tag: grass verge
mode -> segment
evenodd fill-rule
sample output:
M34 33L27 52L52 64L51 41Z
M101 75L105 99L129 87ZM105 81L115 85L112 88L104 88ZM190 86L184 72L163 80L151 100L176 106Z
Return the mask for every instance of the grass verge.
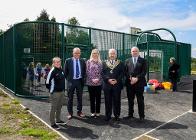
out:
M19 101L15 99L11 99L5 94L0 90L0 136L0 140L7 139L13 139L32 140L38 140L36 139L43 140L62 140L62 139L58 134L54 132L46 126L41 122L34 117L26 110L21 107Z

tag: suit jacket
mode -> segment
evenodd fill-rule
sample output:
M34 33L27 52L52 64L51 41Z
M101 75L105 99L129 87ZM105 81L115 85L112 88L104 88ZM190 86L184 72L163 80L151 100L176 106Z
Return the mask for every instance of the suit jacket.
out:
M73 80L74 73L73 60L72 58L67 58L69 59L66 59L64 67L65 77L69 83L70 82ZM83 84L84 82L86 71L86 65L84 59L81 58L79 59L80 63L81 73L82 79Z
M125 71L126 81L126 85L129 84L130 84L130 79L129 81L130 76L133 77L137 77L138 79L137 83L135 85L138 87L142 87L146 86L146 81L145 77L147 70L147 64L145 59L139 56L136 64L135 69L134 67L133 60L132 62L132 57L127 59L125 62Z
M103 71L102 69L103 75L104 85L111 86L108 82L108 79L115 79L117 80L117 84L114 85L116 86L120 86L118 87L123 88L123 82L122 82L124 75L124 65L120 60L120 62L112 71L112 72L111 74L111 69L107 66L106 62L103 62Z

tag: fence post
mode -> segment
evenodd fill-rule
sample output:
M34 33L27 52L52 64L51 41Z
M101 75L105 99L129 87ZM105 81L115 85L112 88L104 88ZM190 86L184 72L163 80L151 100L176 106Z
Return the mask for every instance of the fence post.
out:
M126 59L125 56L125 33L121 34L123 35L122 38L122 46L123 47L122 50L123 48L122 52L123 50L122 56L123 56L122 60L124 61Z
M192 111L195 112L196 112L196 80L193 80L193 98Z
M12 47L13 51L12 54L13 52L13 61L12 59L13 63L13 76L14 74L13 81L15 82L11 83L15 85L13 85L13 89L12 90L10 85L9 89L10 89L14 92L15 96L17 91L16 90L16 50L15 52L16 48L15 39L16 34L15 36L15 31L16 23L13 27L13 32L12 36L13 42L12 41L13 45L12 43L13 47L12 45L13 49ZM10 78L9 80L11 80Z
M64 62L66 57L65 53L66 55L65 49L66 51L68 50L64 47L66 47L65 45L65 41L64 37L65 39L64 30L64 25L65 24L61 23L62 32L60 33L62 33L61 38L62 47L61 45L62 49L62 53L63 51L62 58L62 65L64 65Z

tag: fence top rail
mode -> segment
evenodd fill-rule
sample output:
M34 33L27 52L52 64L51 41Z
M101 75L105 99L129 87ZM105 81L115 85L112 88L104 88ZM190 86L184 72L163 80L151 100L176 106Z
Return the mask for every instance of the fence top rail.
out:
M11 29L15 26L23 24L32 23L41 23L45 24L43 23L53 24L62 25L70 27L81 28L88 29L97 30L110 32L122 34L135 36L139 36L137 35L131 34L122 32L109 30L97 28L89 27L75 25L71 25L69 24L56 22L48 21L25 21L27 22L22 22L16 23L10 28L6 30L3 34Z
M13 30L14 27L18 25L32 23L44 23L53 24L62 25L70 27L80 28L95 30L104 31L108 32L117 33L125 35L129 35L137 37L139 39L142 35L143 34L147 33L151 34L155 34L160 40L161 41L175 42L174 43L176 47L177 42L178 43L182 43L181 42L179 42L177 41L175 36L173 32L168 29L164 28L160 28L156 29L148 30L140 32L137 34L133 34L121 32L109 30L97 28L90 27L80 26L67 24L63 23L48 21L27 21L25 22L25 21L23 22L15 23L13 26L8 29L2 34L0 36L2 36L7 32L11 30ZM160 30L164 30L168 32L173 36L174 40L174 41L169 40L165 40L161 39L159 35L158 34L153 32L154 31L158 31ZM139 43L139 40L138 40L136 44ZM184 44L190 44L188 43L183 43Z

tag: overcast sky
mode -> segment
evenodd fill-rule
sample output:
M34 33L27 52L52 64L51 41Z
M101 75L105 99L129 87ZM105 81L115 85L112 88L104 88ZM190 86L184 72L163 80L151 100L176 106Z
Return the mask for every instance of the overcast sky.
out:
M45 0L20 0L16 1L10 0L5 0L1 2L0 15L0 29L6 30L9 27L7 26L22 21L26 18L29 18L31 20L35 20L37 16L39 16L42 9L46 9L50 17L54 16L58 22L66 23L70 17L76 17L79 21L82 26L86 26L111 30L123 32L129 32L130 26L135 27L141 28L142 30L146 30L158 28L162 28L161 27L170 29L176 35L177 41L192 44L192 56L196 57L196 0L153 0L149 1L145 0L57 0L53 1Z

